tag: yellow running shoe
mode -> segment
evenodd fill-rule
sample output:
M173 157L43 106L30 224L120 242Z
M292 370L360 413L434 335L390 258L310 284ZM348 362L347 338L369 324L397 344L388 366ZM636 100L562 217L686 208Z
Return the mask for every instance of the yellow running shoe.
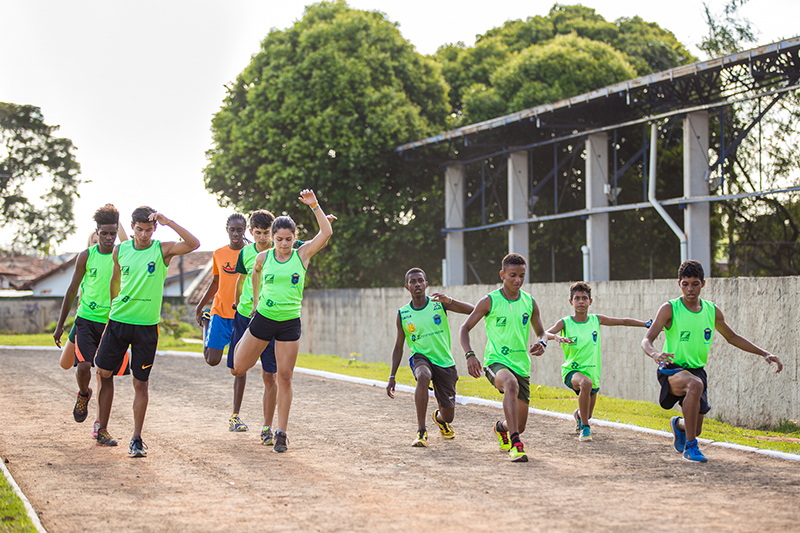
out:
M512 462L528 462L528 457L524 450L524 445L520 442L511 447L509 453L509 457Z
M499 422L494 425L493 429L498 439L500 448L503 451L509 451L511 448L511 443L507 431L502 431L498 429L498 426Z
M427 447L427 431L423 429L418 430L416 437L412 443L412 447Z
M443 438L448 439L452 439L456 436L452 426L446 422L440 422L438 417L440 413L438 409L433 412L432 419L439 428Z
M248 431L247 425L243 423L238 414L232 414L229 420L229 431L234 432L244 432Z

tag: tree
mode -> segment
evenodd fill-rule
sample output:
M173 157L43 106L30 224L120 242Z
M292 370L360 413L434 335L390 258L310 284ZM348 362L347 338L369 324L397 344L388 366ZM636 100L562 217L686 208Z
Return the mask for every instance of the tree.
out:
M0 224L18 227L18 241L35 249L47 252L51 244L62 242L75 230L73 208L78 186L81 182L78 178L80 168L73 154L74 147L70 139L54 137L57 126L48 126L39 107L0 102L0 137L2 144L0 155ZM31 188L42 192L39 196L41 202L31 199Z
M432 274L441 269L442 240L436 229L442 227L442 185L438 170L428 168L424 163L404 162L392 152L397 145L443 130L448 113L447 88L436 63L418 54L381 13L353 10L342 2L323 2L306 7L303 18L285 31L272 30L264 40L259 52L229 89L223 107L212 121L215 146L209 152L205 176L206 188L219 195L222 203L246 210L269 208L277 214L288 211L298 223L302 238L311 237L305 231L315 231L311 213L297 204L298 191L312 186L326 211L339 215L329 247L315 259L311 282L323 287L396 286L407 268L420 265Z

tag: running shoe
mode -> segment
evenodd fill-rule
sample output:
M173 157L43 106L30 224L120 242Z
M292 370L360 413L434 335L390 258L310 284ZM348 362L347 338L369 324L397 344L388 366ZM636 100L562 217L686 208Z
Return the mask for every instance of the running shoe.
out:
M232 414L229 420L229 431L234 432L244 432L248 431L247 425L243 423L238 414Z
M93 429L92 438L96 440L97 440L100 427L99 421L97 420L96 420L93 425Z
M275 442L274 438L274 434L272 431L270 426L263 426L260 436L262 446L263 445L273 445Z
M579 409L576 409L573 414L573 416L576 422L576 426L575 431L576 433L580 433L582 429L582 421L581 421Z
M98 446L118 446L117 440L110 436L106 428L99 428L97 434L96 442Z
M509 451L511 448L511 443L507 431L502 431L498 430L498 426L499 422L494 425L493 429L498 439L500 448L503 451Z
M583 426L581 430L581 434L579 435L578 440L584 442L591 441L592 439L591 431L590 430L590 426L586 425L584 426Z
M440 422L438 417L440 413L438 409L433 412L433 420L439 428L443 438L448 439L452 439L455 437L455 433L452 427L449 423L445 422Z
M706 457L701 453L699 449L697 439L689 442L686 442L686 446L683 452L683 457L686 461L695 462L699 462L703 463L707 462Z
M427 431L423 429L419 429L414 440L412 443L412 447L427 447Z
M286 432L276 431L275 434L275 441L273 449L274 452L282 453L287 451L288 447L288 438Z
M519 442L512 446L509 451L509 457L512 462L528 462L528 457L524 450L523 442Z
M84 422L87 417L88 411L87 407L88 403L92 396L92 389L89 387L87 396L83 396L79 391L76 402L73 411L73 416L75 421L79 423Z
M683 453L686 447L686 436L685 432L679 429L679 425L678 423L681 418L682 417L676 416L671 418L670 422L671 428L673 435L673 445L677 452Z
M141 457L146 457L147 453L147 446L143 442L140 436L135 436L130 442L129 449L129 453L130 457L134 458Z

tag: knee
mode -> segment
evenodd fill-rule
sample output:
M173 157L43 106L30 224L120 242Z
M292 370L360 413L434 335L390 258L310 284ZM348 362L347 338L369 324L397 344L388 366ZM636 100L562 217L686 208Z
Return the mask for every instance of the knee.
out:
M230 371L233 376L238 377L242 377L246 375L246 370L239 368L233 367Z
M276 375L277 383L282 386L291 385L293 373L291 371L281 372L279 371Z
M276 378L276 374L274 373L266 372L262 372L262 376L263 380L265 386L269 387L273 387L277 384Z
M692 379L687 385L687 393L700 396L704 390L704 386L702 380L698 379Z
M502 385L503 389L505 395L510 395L514 397L518 396L519 390L519 385L516 379L506 380Z
M416 379L418 384L423 384L427 387L428 383L431 381L432 377L430 370L425 367L415 369L415 373Z

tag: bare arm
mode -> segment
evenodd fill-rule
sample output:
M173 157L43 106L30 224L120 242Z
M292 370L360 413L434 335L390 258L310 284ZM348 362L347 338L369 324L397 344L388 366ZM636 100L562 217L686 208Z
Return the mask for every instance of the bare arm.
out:
M196 307L196 319L199 325L202 327L202 320L203 308L215 295L218 289L219 285L219 275L214 275L213 280L198 303Z
M441 302L446 310L464 314L468 314L472 313L474 306L466 302L456 300L442 293L432 293L430 297L432 301Z
M246 279L246 275L239 274L237 280L235 291L235 296L234 305L238 308L239 303L243 289L244 284Z
M777 368L776 373L782 372L783 367L782 363L778 357L757 346L747 339L736 333L733 330L726 322L721 309L717 307L715 313L715 327L726 340L730 344L744 351L762 356L767 363L771 366L773 363L777 363Z
M178 233L182 241L176 241L162 242L161 245L165 264L169 265L171 258L177 256L186 254L197 249L200 244L199 240L187 230L175 222L169 219L161 213L154 213L150 215L150 221L155 220L158 224L169 227Z
M110 283L110 295L112 308L114 299L118 296L120 289L120 282L121 274L120 267L118 261L118 246L115 246L113 253L113 270L112 277Z
M597 314L600 325L609 326L619 326L642 327L649 327L648 322L640 320L631 318L622 318L610 317L603 315Z
M118 228L117 235L118 238L120 243L128 240L128 237L124 228L122 224L118 224Z
M548 337L547 333L544 329L540 314L538 305L534 298L533 303L532 315L530 322L532 327L538 338L538 340L529 350L530 355L539 356L544 355L545 349L545 345L542 343L546 343Z
M472 349L469 337L469 333L478 323L482 319L491 312L491 300L489 296L485 296L476 305L460 329L460 341L462 348L467 354L472 354L467 357L467 365L469 374L474 378L479 378L482 369L480 362Z
M256 258L253 270L251 274L253 294L253 304L251 314L253 316L258 306L260 288L262 277L263 264L266 258L267 251L259 253Z
M63 299L59 317L56 328L53 334L55 343L60 349L61 345L61 337L63 333L64 325L70 310L72 307L78 291L81 282L86 272L86 266L88 259L88 250L84 250L78 256L75 268L71 282Z
M555 342L562 343L572 344L574 342L570 339L557 334L564 330L564 326L563 319L559 319L557 323L546 331L548 341L549 340L554 340Z
M401 363L405 339L405 335L402 328L402 321L398 312L396 322L397 332L396 341L392 353L392 363L391 372L386 389L387 393L390 398L394 398L394 394L396 382L395 377Z
M652 324L646 333L641 343L644 352L658 364L661 365L671 362L674 358L674 354L661 352L654 347L654 342L663 329L670 326L672 321L672 307L670 303L666 302L660 307Z
M332 235L332 228L331 223L319 204L313 190L305 189L300 193L300 201L312 208L318 225L320 229L313 239L304 243L298 250L298 254L306 268L310 259L325 246Z

